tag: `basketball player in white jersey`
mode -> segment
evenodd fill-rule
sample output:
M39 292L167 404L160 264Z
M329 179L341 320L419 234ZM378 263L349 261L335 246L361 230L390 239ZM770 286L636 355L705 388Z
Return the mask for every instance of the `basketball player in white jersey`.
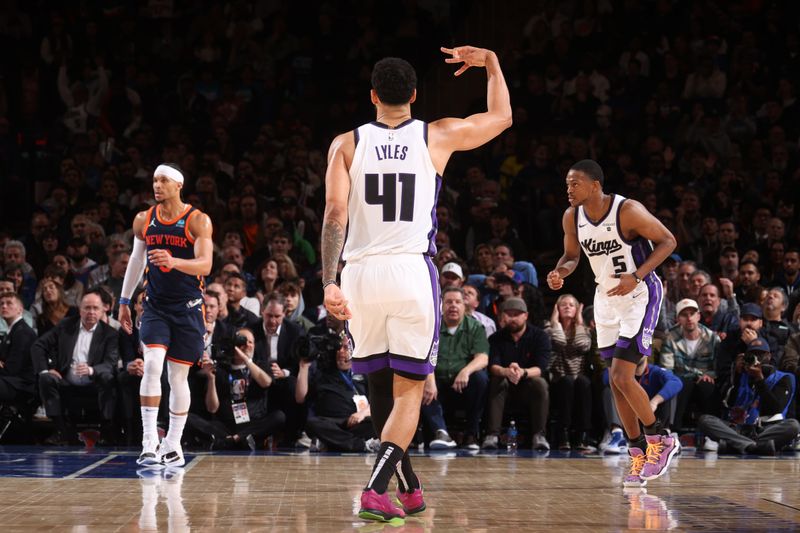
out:
M353 345L353 372L368 374L372 418L382 442L373 471L363 492L359 517L386 521L425 510L420 483L405 452L417 427L425 378L433 371L437 359L440 312L438 273L430 258L435 254L436 204L443 172L452 152L473 149L490 141L511 125L512 117L509 94L496 54L488 50L464 46L441 51L452 56L446 63L464 63L454 75L458 76L471 67L485 67L487 74L487 111L464 119L446 118L428 124L412 118L410 105L416 100L416 75L412 66L403 59L385 58L375 64L372 74L371 102L376 106L376 120L335 138L329 150L326 180L326 205L321 238L325 308L338 319L347 319ZM387 485L395 472L398 478L398 497L404 509L399 509L389 500ZM346 262L339 287L335 281L340 254Z
M604 358L611 358L610 380L615 402L629 440L630 472L624 479L625 487L643 487L647 481L662 476L679 446L658 424L646 393L635 378L635 369L641 358L651 355L652 335L657 322L662 298L662 284L654 270L672 253L677 241L667 228L638 202L603 192L604 175L600 166L593 160L582 160L572 166L566 178L569 207L563 215L564 253L547 278L550 289L559 290L563 285L563 279L575 270L582 250L590 261L597 285L594 301L594 316L597 328L598 345Z

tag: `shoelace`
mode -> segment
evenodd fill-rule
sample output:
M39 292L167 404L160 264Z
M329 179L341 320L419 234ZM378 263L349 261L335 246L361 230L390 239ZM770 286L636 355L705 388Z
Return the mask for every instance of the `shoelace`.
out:
M660 459L660 456L664 448L664 444L661 442L647 444L648 445L646 453L647 457L647 464L657 464Z
M643 468L645 461L645 455L630 455L631 462L630 471L630 475L635 476L639 476Z

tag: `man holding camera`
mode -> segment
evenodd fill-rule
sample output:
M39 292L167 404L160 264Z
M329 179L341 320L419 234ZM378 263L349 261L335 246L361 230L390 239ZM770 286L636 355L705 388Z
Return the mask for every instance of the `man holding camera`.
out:
M211 437L213 449L227 449L240 447L245 443L252 449L284 425L286 417L282 411L268 412L268 389L273 382L269 369L269 361L265 358L256 356L254 335L249 329L240 329L230 341L222 344L222 350L215 354L215 361L207 354L203 355L199 375L206 378L206 384L204 401L207 411L213 415L212 421L206 420L194 413L189 413L187 423L192 430Z
M348 452L377 452L380 446L373 427L364 376L353 374L349 340L324 327L314 327L309 332L309 336L303 340L308 346L304 353L299 353L300 358L295 399L299 405L307 401L311 404L314 414L310 415L306 423L306 428L311 437L319 439L324 446L333 451Z
M746 352L738 354L735 361L731 385L725 403L729 406L728 423L713 415L705 415L700 418L698 426L705 435L719 442L719 452L730 451L742 454L773 455L794 439L800 431L800 422L787 416L796 391L795 377L791 374L780 371L771 366L771 355L769 345L763 337L759 336L748 343Z

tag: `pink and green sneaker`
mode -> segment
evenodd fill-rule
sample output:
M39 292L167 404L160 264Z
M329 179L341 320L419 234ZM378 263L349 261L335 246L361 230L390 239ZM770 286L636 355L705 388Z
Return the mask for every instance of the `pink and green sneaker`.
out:
M396 493L397 499L399 500L406 515L414 515L422 512L427 508L423 498L423 488L419 488L407 493L403 492L398 489Z
M405 512L397 507L391 502L387 492L380 494L373 490L369 489L362 492L361 499L361 507L359 511L358 516L363 519L382 521L387 522L397 518L401 519L405 517Z

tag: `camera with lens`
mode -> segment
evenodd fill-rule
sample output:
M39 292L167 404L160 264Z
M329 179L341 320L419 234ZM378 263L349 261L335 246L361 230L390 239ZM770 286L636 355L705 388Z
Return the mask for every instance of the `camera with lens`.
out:
M752 352L746 352L743 356L743 360L745 365L749 367L754 365L759 361L757 356L756 353Z
M317 368L323 371L329 369L336 368L336 359L337 353L342 344L342 336L326 326L315 326L309 330L308 334L304 337L299 338L295 343L293 349L293 355L296 361L316 362Z
M222 339L217 345L212 355L212 359L217 366L228 368L232 367L235 354L235 348L243 348L247 345L248 339L242 335L236 334L236 335Z

